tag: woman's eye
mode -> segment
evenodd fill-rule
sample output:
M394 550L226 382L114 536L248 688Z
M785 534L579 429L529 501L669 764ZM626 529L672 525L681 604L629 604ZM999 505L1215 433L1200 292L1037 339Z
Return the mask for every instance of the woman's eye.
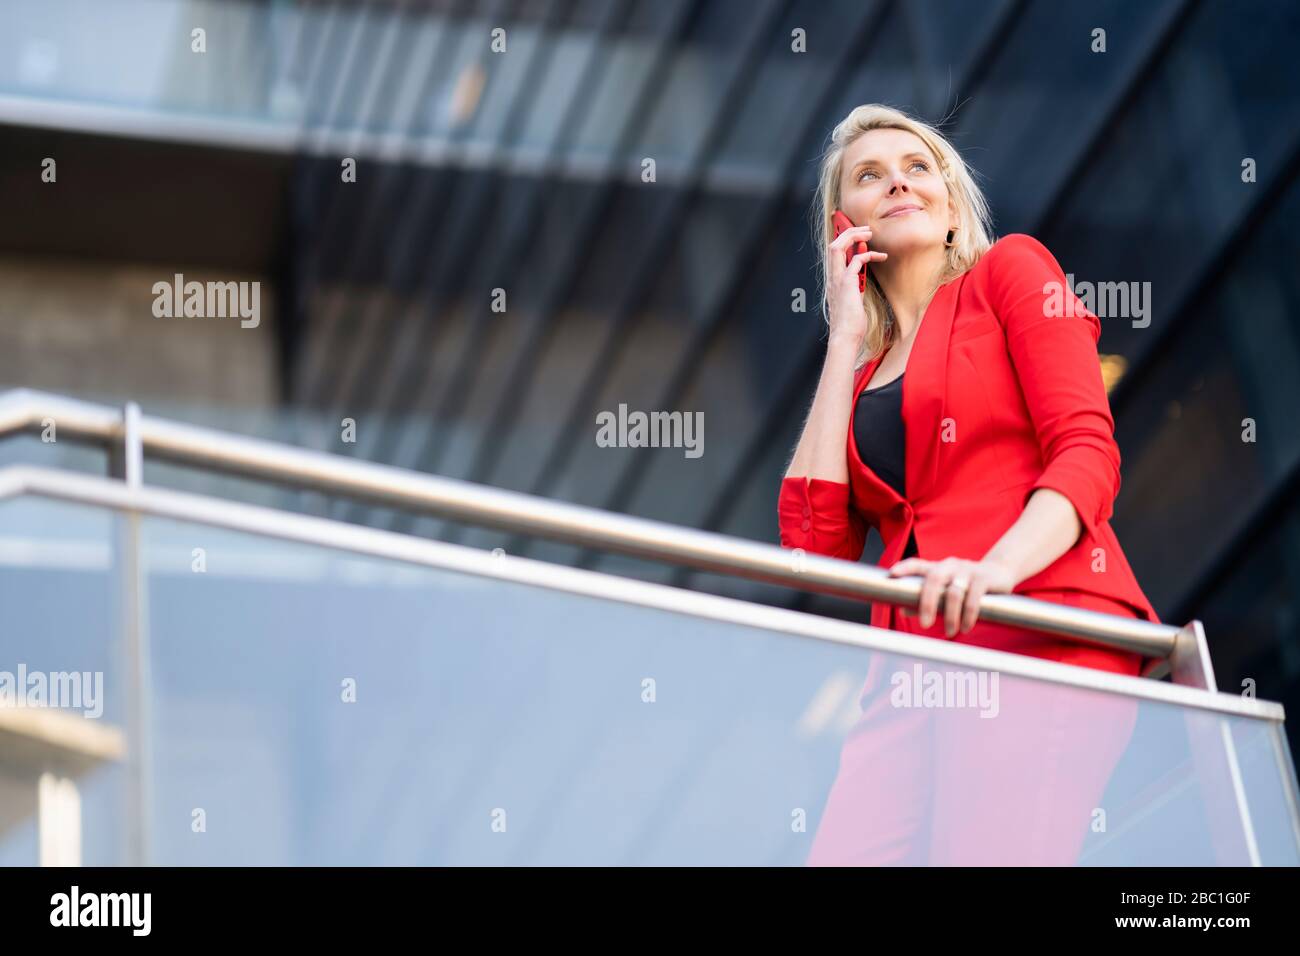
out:
M918 167L927 172L930 168L926 162L921 160L915 160L909 165L909 170ZM868 176L874 176L877 174L872 170L865 170L859 174L858 182L862 182Z

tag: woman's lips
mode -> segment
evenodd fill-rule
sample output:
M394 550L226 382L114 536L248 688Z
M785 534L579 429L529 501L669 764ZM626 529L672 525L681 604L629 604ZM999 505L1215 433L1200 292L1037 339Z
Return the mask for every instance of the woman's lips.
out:
M886 214L881 218L893 218L897 216L905 215L911 212L917 212L921 211L919 206L911 205L898 208Z

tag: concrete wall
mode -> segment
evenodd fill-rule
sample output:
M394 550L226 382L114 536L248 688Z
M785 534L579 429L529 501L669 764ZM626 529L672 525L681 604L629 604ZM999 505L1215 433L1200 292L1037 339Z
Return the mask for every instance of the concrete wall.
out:
M0 256L0 388L21 386L93 398L179 401L234 406L268 406L278 401L275 287L256 274L93 261ZM154 282L170 281L177 270L189 281L260 281L259 322L255 328L243 328L239 317L161 318L154 316Z

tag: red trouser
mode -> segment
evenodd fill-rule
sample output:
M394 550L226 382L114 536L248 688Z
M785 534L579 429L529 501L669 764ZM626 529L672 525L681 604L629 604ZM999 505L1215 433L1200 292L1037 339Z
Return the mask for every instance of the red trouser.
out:
M805 865L1074 865L1090 826L1099 819L1105 787L1132 734L1137 715L1136 699L994 672L985 672L985 687L995 687L996 708L949 700L938 706L915 706L922 699L903 692L916 680L915 664L928 673L970 675L970 669L875 653L861 697L863 712L843 744L838 770ZM982 622L952 640L1056 659L1078 656L1077 646L1004 625ZM1126 606L1076 591L1051 598L1061 603L1133 616ZM1106 669L1136 674L1137 657L1089 650L1084 658ZM924 630L915 619L894 615L893 629L944 639L942 616Z

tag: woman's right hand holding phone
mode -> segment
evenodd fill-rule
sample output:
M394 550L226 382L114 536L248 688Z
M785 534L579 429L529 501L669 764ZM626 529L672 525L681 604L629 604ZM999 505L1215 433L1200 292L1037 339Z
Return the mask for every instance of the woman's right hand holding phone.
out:
M829 321L830 327L829 336L831 340L841 339L850 344L856 353L866 335L867 321L863 301L863 287L861 277L869 262L887 260L887 253L868 250L864 246L873 234L869 226L852 226L839 234L830 244L827 281ZM865 251L853 252L860 243Z
M833 214L833 236L828 248L825 282L827 310L830 327L827 350L814 400L785 477L821 479L847 485L849 478L845 441L851 419L856 358L866 336L867 319L863 304L863 287L860 283L868 262L887 259L885 253L868 251L866 244L872 234L870 228L855 226L841 210Z

